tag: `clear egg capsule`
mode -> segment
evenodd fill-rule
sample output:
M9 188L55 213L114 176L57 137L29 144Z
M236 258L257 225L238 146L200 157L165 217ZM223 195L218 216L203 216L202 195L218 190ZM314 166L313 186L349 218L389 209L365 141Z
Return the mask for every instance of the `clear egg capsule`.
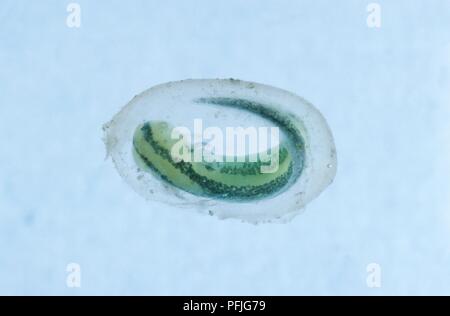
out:
M235 218L250 222L286 221L298 213L306 204L317 196L333 181L336 171L336 150L331 132L323 116L307 101L291 93L271 86L231 79L203 79L171 82L153 87L134 97L111 121L104 125L106 147L119 173L132 188L145 198L162 202L179 207L192 209L221 218Z

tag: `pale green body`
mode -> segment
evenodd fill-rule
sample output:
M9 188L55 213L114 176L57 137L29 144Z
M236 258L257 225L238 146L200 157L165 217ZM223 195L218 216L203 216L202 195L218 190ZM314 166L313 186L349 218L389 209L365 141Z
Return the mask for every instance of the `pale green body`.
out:
M171 138L171 127L165 122L155 121L157 122L147 122L137 127L133 138L134 155L140 167L146 170L151 170L164 180L178 188L196 195L235 200L250 200L260 198L274 194L287 184L293 171L293 163L291 154L282 143L279 148L278 167L275 172L263 173L261 167L268 164L261 162L259 159L251 163L246 156L246 162L226 162L227 158L223 158L223 162L188 162L184 161L176 162L171 155L171 148L179 140Z

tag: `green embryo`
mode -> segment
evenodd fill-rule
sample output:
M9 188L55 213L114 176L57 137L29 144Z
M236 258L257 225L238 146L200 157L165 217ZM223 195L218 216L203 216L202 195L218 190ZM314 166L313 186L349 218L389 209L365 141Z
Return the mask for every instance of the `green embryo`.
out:
M267 161L262 161L259 157L251 160L249 155L231 160L225 157L219 161L208 162L204 161L188 161L174 159L170 151L178 140L171 137L173 127L167 122L161 120L147 121L136 127L133 137L133 155L137 164L141 169L153 173L168 184L197 196L238 202L256 200L277 195L296 181L301 174L303 168L305 153L304 140L297 126L298 122L291 115L281 114L270 106L240 98L212 98L196 98L195 103L201 104L236 108L257 115L278 126L285 136L277 148L271 148L271 151L278 150L277 160L278 166L274 172L263 172L263 166L267 165Z

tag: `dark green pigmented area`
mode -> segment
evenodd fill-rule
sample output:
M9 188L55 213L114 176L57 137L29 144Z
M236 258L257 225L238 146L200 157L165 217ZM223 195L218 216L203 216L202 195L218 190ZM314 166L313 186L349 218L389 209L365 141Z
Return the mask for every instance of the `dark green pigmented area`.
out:
M305 142L293 119L288 116L290 115L283 114L272 107L257 102L239 98L215 97L210 97L208 98L199 98L194 101L198 103L210 104L234 108L247 111L260 116L277 125L288 137L294 148L292 155L293 155L293 160L296 164L293 176L295 181L300 175L303 168L305 152Z

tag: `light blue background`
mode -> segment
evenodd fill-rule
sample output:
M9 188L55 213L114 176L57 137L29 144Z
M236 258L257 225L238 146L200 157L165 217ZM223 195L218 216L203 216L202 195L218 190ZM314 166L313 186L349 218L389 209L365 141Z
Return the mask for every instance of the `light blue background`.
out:
M380 30L366 27L368 1L162 1L77 1L81 6L81 29L66 27L67 1L0 1L0 9L0 294L205 294L264 295L295 294L450 294L450 183L449 179L450 39L450 1L380 1L382 22ZM297 93L315 104L326 117L335 137L339 162L336 181L298 217L288 224L254 225L204 216L144 200L125 184L105 155L101 126L136 94L154 85L175 79L230 77L270 84ZM81 264L81 288L66 288L66 265L72 261ZM373 261L381 265L381 288L368 288L366 266Z

